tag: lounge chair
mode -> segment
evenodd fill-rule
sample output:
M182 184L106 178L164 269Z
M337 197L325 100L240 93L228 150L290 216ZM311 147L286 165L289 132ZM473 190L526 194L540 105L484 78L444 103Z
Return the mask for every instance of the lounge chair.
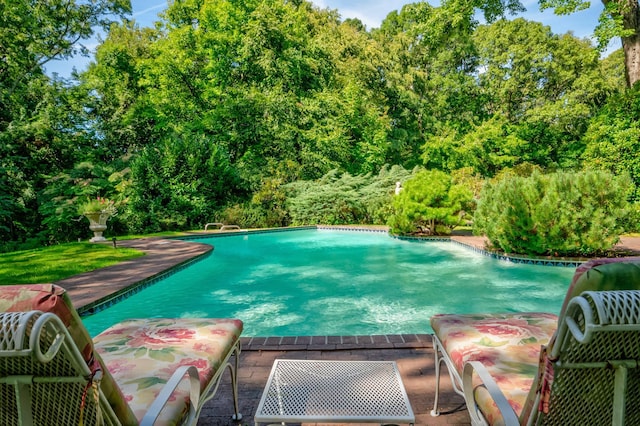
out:
M640 258L591 260L577 268L558 317L547 313L470 314L466 315L443 314L432 317L437 389L432 415L439 415L438 398L442 362L446 364L455 391L464 397L473 425L504 424L605 425L640 424L640 340Z
M0 425L22 425L41 424L80 425L195 424L203 404L215 394L225 368L230 369L234 404L234 418L239 420L236 382L242 321L234 319L153 319L124 321L104 331L92 341L64 289L51 284L0 287ZM236 362L229 362L233 355Z

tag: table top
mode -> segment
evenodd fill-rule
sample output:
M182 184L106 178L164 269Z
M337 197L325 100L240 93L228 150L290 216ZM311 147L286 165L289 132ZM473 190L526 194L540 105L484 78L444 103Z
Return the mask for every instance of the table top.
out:
M254 418L256 423L269 422L293 422L297 423L310 422L365 423L414 423L415 419L395 361L325 361L276 359Z

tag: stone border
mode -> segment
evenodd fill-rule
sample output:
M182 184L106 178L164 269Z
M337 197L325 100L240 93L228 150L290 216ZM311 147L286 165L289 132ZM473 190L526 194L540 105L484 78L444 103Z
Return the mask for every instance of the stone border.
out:
M420 242L448 242L453 243L488 257L501 261L520 264L543 266L564 267L569 267L576 268L588 260L568 259L552 259L532 258L524 256L516 256L493 252L452 238L448 236L434 237L424 236L426 237L403 236L388 234L393 238L401 240Z
M145 289L163 279L190 266L195 263L208 258L214 250L210 250L205 253L183 262L153 276L142 280L124 289L114 293L105 298L96 301L80 307L76 309L78 313L81 317L92 315L102 311Z
M417 348L433 348L431 334L395 334L393 335L368 335L346 336L301 336L241 337L242 351L306 351L310 350L331 351L362 349L394 349Z
M576 268L587 260L575 260L553 259L531 258L520 256L515 256L488 251L460 241L454 240L450 240L451 242L476 252L500 261L502 261L520 264L542 266L565 267L569 267Z
M295 231L300 230L307 230L318 229L317 226L301 226L297 227L274 228L252 229L248 229L232 230L223 232L207 233L202 232L192 233L186 236L172 237L170 238L188 241L209 238L218 238L242 235L244 235L274 233Z

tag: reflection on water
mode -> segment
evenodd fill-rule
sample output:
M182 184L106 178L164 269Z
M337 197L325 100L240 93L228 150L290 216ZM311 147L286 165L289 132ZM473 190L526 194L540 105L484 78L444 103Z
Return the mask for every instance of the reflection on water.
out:
M160 317L237 317L245 322L244 336L341 335L356 335L430 332L429 319L435 313L450 313L540 311L557 313L573 273L573 268L522 265L499 261L448 242L414 242L396 240L380 233L316 230L297 231L222 237L199 240L216 246L212 255L166 278L108 309L83 319L93 336L114 323L129 318Z

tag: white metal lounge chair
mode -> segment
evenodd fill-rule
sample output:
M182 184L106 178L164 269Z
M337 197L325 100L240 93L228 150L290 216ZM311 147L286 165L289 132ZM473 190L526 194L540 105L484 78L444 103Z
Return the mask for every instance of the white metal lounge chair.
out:
M233 417L239 420L236 381L242 324L239 320L192 319L162 319L125 321L96 336L94 345L64 290L54 285L0 287L0 413L0 425L26 425L55 424L74 425L195 424L203 404L215 394L224 370L230 369L235 412ZM229 362L234 355L235 363Z
M213 229L219 229L225 224L218 222L212 222L214 223L209 223L205 224L205 226L204 230L207 231L209 227L213 227Z
M456 392L463 395L473 424L483 425L490 424L612 425L640 424L640 343L640 258L592 261L578 268L556 324L553 315L541 313L520 313L496 315L435 315L431 321L435 333L433 337L436 360L436 378L438 385L442 361L447 365ZM438 388L432 415L438 415Z

